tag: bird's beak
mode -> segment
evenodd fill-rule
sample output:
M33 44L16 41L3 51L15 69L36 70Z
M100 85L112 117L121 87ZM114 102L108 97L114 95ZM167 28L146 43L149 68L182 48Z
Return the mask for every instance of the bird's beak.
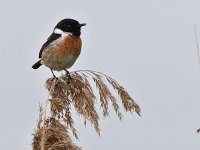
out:
M76 27L81 27L86 25L86 23L81 23L83 24L80 24Z

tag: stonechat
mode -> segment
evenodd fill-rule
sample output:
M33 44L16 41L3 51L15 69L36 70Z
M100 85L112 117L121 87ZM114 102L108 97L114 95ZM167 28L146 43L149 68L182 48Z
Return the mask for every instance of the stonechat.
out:
M65 70L68 75L70 73L66 70L69 68L73 65L79 56L81 51L82 42L80 37L81 33L81 27L87 25L84 23L80 24L79 22L73 19L63 19L56 25L52 33L47 40L42 46L39 53L39 58L40 60L35 63L32 67L33 69L37 69L42 65L44 65L51 69L51 71L54 77L56 77L53 72L54 70L56 71L60 71Z

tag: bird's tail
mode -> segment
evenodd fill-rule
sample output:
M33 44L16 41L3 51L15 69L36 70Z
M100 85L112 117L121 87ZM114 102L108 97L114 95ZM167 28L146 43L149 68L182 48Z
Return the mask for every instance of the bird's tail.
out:
M37 61L32 67L34 69L38 69L42 64L41 65L41 60Z

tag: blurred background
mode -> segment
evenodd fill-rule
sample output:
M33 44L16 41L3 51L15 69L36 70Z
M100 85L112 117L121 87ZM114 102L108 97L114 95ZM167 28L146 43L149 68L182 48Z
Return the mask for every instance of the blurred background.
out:
M50 70L44 66L37 70L33 70L31 66L38 58L38 54L41 47L51 33L55 25L63 18L73 18L82 23L87 23L87 26L83 27L82 32L82 37L83 43L82 52L75 64L69 71L84 69L96 70L104 73L112 77L125 87L129 93L140 106L142 110L142 117L125 113L123 122L119 122L113 111L110 118L105 119L101 118L100 124L101 130L101 138L96 134L94 129L89 125L85 128L82 120L79 116L74 115L75 124L79 133L79 141L74 140L76 144L86 150L93 150L112 149L119 150L123 149L130 150L170 150L199 150L200 146L200 135L196 133L196 129L200 127L200 77L194 29L196 23L197 33L200 42L200 1L196 0L146 0L142 1L134 0L125 0L121 1L111 0L91 1L93 0L73 1L64 0L54 1L40 0L28 1L24 0L18 1L8 0L0 2L0 26L1 32L0 41L0 92L1 96L0 101L0 133L1 149L8 150L24 150L31 149L32 134L37 124L39 104L42 104L47 98L47 92L44 85L46 79L52 76Z

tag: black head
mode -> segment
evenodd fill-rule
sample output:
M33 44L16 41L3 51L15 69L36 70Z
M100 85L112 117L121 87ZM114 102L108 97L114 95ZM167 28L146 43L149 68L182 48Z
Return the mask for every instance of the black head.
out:
M73 19L65 19L61 20L56 26L55 29L59 29L63 31L64 32L68 32L75 36L80 36L81 34L81 27L87 25L84 23L80 24L79 22Z

